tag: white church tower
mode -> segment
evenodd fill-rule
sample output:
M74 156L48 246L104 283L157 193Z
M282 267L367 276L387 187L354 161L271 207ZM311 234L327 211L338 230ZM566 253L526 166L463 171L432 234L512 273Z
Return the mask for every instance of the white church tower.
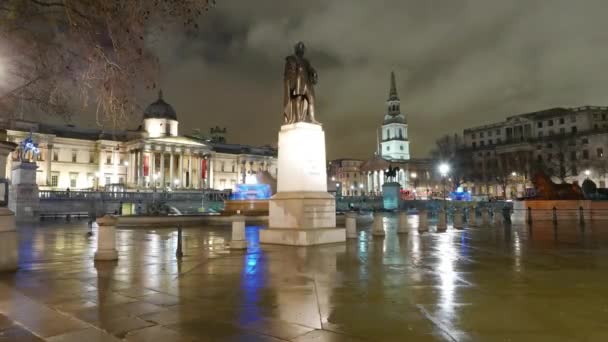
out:
M408 132L408 126L405 117L400 110L400 100L397 94L395 78L394 72L391 72L390 88L389 97L386 103L387 109L381 130L380 155L385 160L404 161L410 159Z

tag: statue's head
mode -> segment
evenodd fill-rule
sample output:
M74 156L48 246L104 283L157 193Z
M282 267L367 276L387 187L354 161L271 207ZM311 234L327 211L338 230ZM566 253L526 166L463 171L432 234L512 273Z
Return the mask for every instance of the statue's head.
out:
M296 44L294 47L294 51L297 56L301 57L304 55L305 51L305 47L304 43L300 41L301 42L296 43Z

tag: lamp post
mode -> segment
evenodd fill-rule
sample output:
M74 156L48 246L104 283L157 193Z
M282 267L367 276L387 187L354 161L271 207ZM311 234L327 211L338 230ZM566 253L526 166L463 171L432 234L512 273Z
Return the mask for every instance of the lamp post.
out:
M447 210L447 203L446 194L447 196L446 189L446 179L448 174L450 170L450 166L446 163L443 163L439 165L439 171L441 175L442 179L443 187L443 192L444 210Z
M410 178L412 178L413 188L414 200L416 199L416 195L417 181L417 174L416 172L412 172L410 175Z

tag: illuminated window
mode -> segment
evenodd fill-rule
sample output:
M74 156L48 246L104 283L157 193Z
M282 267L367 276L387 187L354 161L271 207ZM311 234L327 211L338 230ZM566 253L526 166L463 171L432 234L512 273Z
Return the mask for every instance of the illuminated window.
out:
M603 156L603 148L597 148L596 153L597 151L597 156L598 158L602 158Z
M70 186L71 188L75 188L77 185L77 183L78 173L70 173Z
M59 173L57 172L53 172L51 175L51 182L50 186L53 187L57 187L58 185Z

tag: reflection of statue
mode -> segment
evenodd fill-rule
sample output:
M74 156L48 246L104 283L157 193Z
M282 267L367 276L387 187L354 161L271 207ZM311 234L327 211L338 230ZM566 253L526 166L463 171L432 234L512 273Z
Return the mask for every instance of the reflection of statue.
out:
M317 83L318 75L306 58L304 58L305 47L302 42L298 42L294 48L294 54L286 57L284 76L284 124L290 124L300 122L306 122L320 124L315 119L314 107L315 105L315 97L313 85Z
M565 183L563 184L556 184L544 173L540 172L535 174L532 181L535 187L536 191L535 199L550 200L580 200L585 198L581 189L578 185Z
M18 146L18 159L22 162L35 162L40 151L36 143L33 142L32 133L30 132L29 136L24 139Z

